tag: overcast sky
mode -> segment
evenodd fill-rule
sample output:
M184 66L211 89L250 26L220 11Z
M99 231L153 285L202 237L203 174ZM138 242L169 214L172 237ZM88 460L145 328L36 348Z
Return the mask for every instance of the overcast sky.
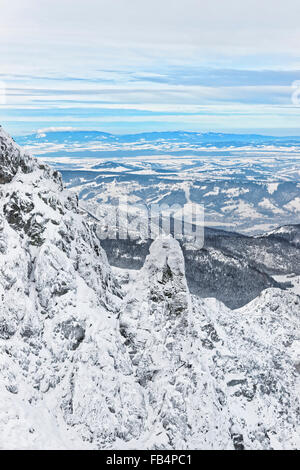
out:
M300 105L292 102L293 82L300 79L300 0L181 0L0 0L0 79L6 87L6 104L0 106L0 121L14 133L27 132L43 127L60 126L121 132L166 129L205 130L223 130L272 129L276 132L299 133Z

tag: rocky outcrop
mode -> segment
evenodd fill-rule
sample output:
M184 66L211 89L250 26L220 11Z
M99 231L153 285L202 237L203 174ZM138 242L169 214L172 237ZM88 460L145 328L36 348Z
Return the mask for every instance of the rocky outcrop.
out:
M7 175L0 185L0 353L1 395L0 420L0 447L14 446L15 441L22 447L81 447L92 441L95 447L112 445L119 437L134 438L141 432L143 408L134 397L140 387L134 382L131 362L117 327L119 306L121 301L119 289L105 255L91 227L79 214L77 198L63 190L61 179L57 173L22 152L1 129L1 150L2 174ZM42 413L42 419L37 419L37 412ZM75 430L75 437L68 438Z

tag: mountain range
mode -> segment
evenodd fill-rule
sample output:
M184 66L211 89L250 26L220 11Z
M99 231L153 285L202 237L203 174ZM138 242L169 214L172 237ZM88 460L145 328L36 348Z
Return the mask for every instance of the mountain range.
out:
M125 193L130 204L142 203L148 206L153 203L186 205L189 201L204 206L206 226L252 235L258 235L282 225L289 224L292 219L295 224L300 224L300 173L299 168L300 152L300 137L272 137L248 134L232 134L184 132L159 132L117 136L97 131L55 130L45 130L31 135L18 137L17 141L59 170L67 187L79 196L82 204L93 210L103 203L115 204Z
M190 144L206 147L206 146L221 147L239 146L243 147L256 146L267 146L272 145L289 147L294 145L299 147L300 143L300 136L268 136L257 134L230 134L210 132L186 132L182 131L156 132L117 135L105 132L95 131L64 130L56 129L58 130L45 129L33 134L22 136L18 136L16 140L22 145L33 145L42 141L49 144L67 144L72 146L75 144L100 143L133 144L131 143L142 144L147 142L154 143L170 143L176 145L177 142L181 145Z
M296 285L274 278L299 275L299 225L283 226L256 238L207 228L205 248L191 255L170 234L142 244L105 244L98 239L94 220L81 209L78 195L66 189L60 172L23 151L1 127L0 130L0 448L17 449L300 449L299 388L300 360L299 324L300 300Z

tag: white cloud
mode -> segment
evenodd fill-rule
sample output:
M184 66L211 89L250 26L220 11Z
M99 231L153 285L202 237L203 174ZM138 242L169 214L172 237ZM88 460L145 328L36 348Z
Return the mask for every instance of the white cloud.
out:
M55 126L56 120L67 126L74 121L100 122L163 122L166 116L150 116L155 112L169 113L167 121L189 126L203 124L216 128L230 123L231 127L260 125L265 127L267 122L274 127L296 127L300 109L291 105L292 90L289 85L289 78L274 78L267 74L250 78L249 71L282 70L289 74L291 83L299 78L300 62L300 30L299 26L300 8L299 0L205 0L62 0L1 0L0 35L1 79L6 79L7 97L6 105L2 107L5 122L33 121ZM133 110L129 115L104 112L106 110ZM225 78L227 69L231 82L224 84L220 78L223 70ZM197 78L203 68L212 70L198 82ZM244 82L241 74L229 74L232 69L244 73ZM214 75L213 70L219 70L219 76ZM182 113L200 113L187 116ZM78 108L78 115L71 111Z
M37 134L41 134L42 135L48 132L70 131L73 131L77 129L73 127L47 127L49 128L45 128L39 129L37 130Z
M114 45L123 49L129 46L137 49L145 47L144 54L156 53L158 49L162 54L175 47L178 55L208 51L232 54L238 51L240 53L269 51L274 53L283 52L298 52L300 40L299 20L300 14L300 1L293 0L223 0L162 0L52 0L50 4L48 0L1 0L1 8L2 36L12 39L38 42L43 46L60 43L79 46L78 50L74 51L73 60L82 53L81 46L87 46L97 51L100 59L103 46Z

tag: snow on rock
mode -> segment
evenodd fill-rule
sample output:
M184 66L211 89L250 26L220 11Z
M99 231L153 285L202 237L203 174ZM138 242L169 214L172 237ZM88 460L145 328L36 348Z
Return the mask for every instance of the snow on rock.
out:
M109 446L119 438L129 439L138 436L143 422L143 396L133 378L131 362L117 327L117 314L121 300L118 286L112 274L105 255L92 229L79 214L76 197L63 190L60 175L23 153L1 129L0 140L1 145L0 228L0 397L0 448L21 446L26 448L63 447L81 447L90 441L95 446ZM41 408L45 419L39 419ZM46 439L50 428L53 435Z
M209 333L207 338L201 338L205 347L210 352L211 360L210 366L212 375L217 379L222 406L227 407L230 419L240 430L239 441L245 449L299 449L300 440L299 387L300 383L299 368L300 341L299 331L300 309L300 299L297 295L276 289L267 289L256 299L240 309L231 311L214 299L194 299L197 319L201 311L206 315L201 324L209 318L210 326L205 328ZM199 325L202 336L204 328Z
M264 237L273 239L278 240L283 240L286 242L299 248L300 246L300 224L296 224L298 225L285 225L263 235Z
M183 254L177 241L170 237L159 238L153 243L143 268L137 272L128 274L120 269L113 273L92 227L80 213L76 196L65 191L59 174L22 151L0 127L0 448L11 449L138 448L161 449L299 449L299 375L300 369L299 296L277 289L268 289L258 298L239 310L230 310L214 299L202 299L190 295L186 280Z
M134 365L137 379L147 392L147 401L156 410L147 424L152 431L147 437L146 445L157 448L244 449L298 448L300 444L299 413L299 332L300 298L277 289L268 289L257 299L241 309L233 311L214 299L200 299L189 295L184 274L184 261L178 242L169 237L155 240L150 249L150 254L132 286L126 289L125 305L120 316L120 327ZM138 445L145 445L145 437Z
M123 336L133 364L137 381L142 387L147 398L148 410L147 426L149 433L141 438L147 440L151 439L151 446L156 448L165 447L186 448L190 429L189 418L187 414L186 391L192 384L192 372L189 367L188 361L189 349L189 295L184 272L184 259L178 242L171 238L158 239L152 244L149 255L140 273L139 278L127 295L120 316L120 330Z

